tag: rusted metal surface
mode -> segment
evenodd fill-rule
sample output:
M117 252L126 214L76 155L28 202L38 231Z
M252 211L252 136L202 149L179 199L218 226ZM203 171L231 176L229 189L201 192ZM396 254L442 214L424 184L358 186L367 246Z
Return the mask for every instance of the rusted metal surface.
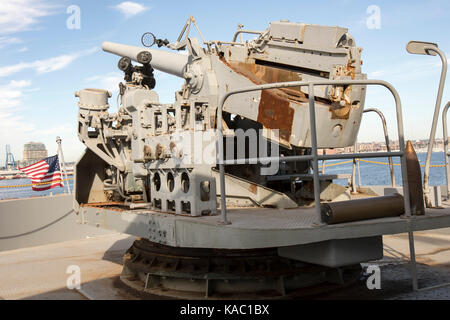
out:
M235 61L227 61L226 64L236 72L241 75L242 75L256 84L260 84L295 81L301 81L302 79L301 75L296 72L279 68L257 64L253 62L247 62L247 63ZM293 87L291 88L282 88L277 90L280 95L283 93L293 100L300 102L307 102L306 94L302 92L300 87Z
M411 141L408 141L405 151L409 189L410 198L411 210L412 215L425 215L425 210L424 197L422 183L421 170L419 161Z
M280 141L286 145L290 145L290 140L295 110L291 107L291 103L298 104L298 102L307 102L305 94L301 91L299 86L294 88L267 90L261 92L261 97L259 105L257 121L262 124L265 128L272 129L280 129ZM301 77L299 74L291 71L260 65L253 63L249 63L226 61L223 56L219 59L227 66L235 72L245 77L257 85L261 84L272 83L283 81L300 81Z
M332 103L330 110L332 114L332 119L348 119L352 108L352 102L351 98L352 92L352 85L344 85L342 86L332 86L330 92L330 99ZM334 76L336 79L347 78L354 80L355 78L355 68L349 60L346 66L337 66L334 73Z
M288 143L289 143L291 135L294 116L294 109L290 107L289 100L279 96L271 90L262 90L257 121L261 123L265 127L271 129L279 129L280 138Z
M335 224L373 219L389 217L394 217L402 215L404 212L404 200L402 196L396 193L395 195L354 200L331 203L321 205L322 218L325 223L330 224Z
M91 203L81 204L80 207L85 208L106 208L109 210L114 211L121 212L128 209L123 202L100 202L98 203Z
M250 183L249 190L251 192L254 194L258 193L257 192L257 185L253 183Z
M262 91L258 112L257 121L262 124L266 129L280 129L280 139L282 143L289 145L294 117L295 109L301 107L307 107L302 103L308 103L307 94L302 91L300 87L293 87L289 88L282 88ZM252 82L257 85L280 82L297 81L301 81L302 77L300 73L285 69L258 64L251 59L246 62L227 60L222 56L219 60L235 72L245 77ZM352 86L331 86L330 100L322 98L315 98L320 102L328 105L331 114L330 118L335 119L348 120L353 107L351 98L352 90ZM347 66L336 69L335 77L340 78L345 77L355 79L355 68L349 63ZM360 108L360 103L355 106Z
M99 206L103 207L112 206L120 206L124 205L124 202L99 202L95 203L90 203L82 204L79 206L84 207L95 207Z

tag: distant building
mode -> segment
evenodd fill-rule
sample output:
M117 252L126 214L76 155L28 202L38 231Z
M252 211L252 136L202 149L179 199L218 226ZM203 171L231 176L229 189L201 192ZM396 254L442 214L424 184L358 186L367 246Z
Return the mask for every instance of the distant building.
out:
M47 157L48 157L48 152L44 144L43 143L35 142L29 142L24 145L23 158L21 162L21 166L23 167L31 164L41 160Z

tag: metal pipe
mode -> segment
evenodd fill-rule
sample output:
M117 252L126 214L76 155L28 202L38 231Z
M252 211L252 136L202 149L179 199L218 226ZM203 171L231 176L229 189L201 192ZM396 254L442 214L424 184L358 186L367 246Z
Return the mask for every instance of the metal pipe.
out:
M63 173L63 176L67 183L67 185L68 193L71 194L70 184L68 180L66 164L65 163L64 156L62 150L61 139L59 136L55 138L58 146L58 148L57 152L60 158L59 159L60 164L62 164L62 168L61 169Z
M387 151L387 152L391 152L390 143L387 126L386 120L383 113L378 109L374 108L370 108L365 110L364 109L363 113L372 112L374 112L378 114L382 122L384 134L385 136L385 140ZM390 168L391 181L393 188L396 185L394 168L393 164L392 157L388 157L389 166Z
M245 44L238 42L231 42L215 40L213 40L205 42L206 45L210 45L214 44L218 46L221 45L225 44L226 45L237 45L241 46L245 45Z
M315 207L317 223L320 224L323 222L322 220L320 204L320 184L318 164L317 136L316 125L315 110L315 106L314 85L310 83L308 87L309 103L309 108L311 140L313 161L312 160L313 168L314 194Z
M324 80L320 81L298 81L274 83L242 88L230 91L220 96L218 105L217 116L217 126L219 142L219 147L218 158L220 173L221 198L223 222L227 222L226 217L226 200L225 185L223 147L223 133L222 114L225 101L232 95L248 92L257 91L268 89L283 88L303 86L340 85L381 85L388 89L394 97L395 101L398 133L400 149L400 152L382 153L373 153L369 155L360 156L360 158L372 158L391 156L401 156L401 166L405 205L405 214L407 218L411 216L408 181L406 166L403 118L401 100L399 95L395 88L388 82L380 80ZM341 159L358 157L358 155L328 155L326 156L315 156L316 160L327 159ZM315 112L314 108L309 107L311 111ZM284 162L287 157L283 158Z
M412 228L410 219L406 220L407 225L408 235L409 240L410 258L410 271L412 279L413 289L413 291L418 291L418 284L417 269L415 251L414 237L413 228Z
M154 68L163 72L168 73L183 78L185 70L189 57L185 55L173 52L164 51L155 49L145 48L117 43L109 42L102 42L102 50L122 57L127 57L137 62L137 56L140 52L145 51L150 52L152 56L151 65Z
M264 33L261 31L245 30L238 30L234 35L232 42L236 42L237 37L238 35L243 33L252 34L260 34L260 35Z
M253 164L259 162L281 161L286 162L306 161L313 160L313 155L301 155L299 156L270 157L239 159L224 160L222 164L228 165L249 164ZM400 157L405 153L401 152L378 152L374 153L353 153L345 154L323 155L318 155L318 160L331 160L348 159L352 159L356 157L361 158L384 158L390 156L396 157L396 156Z
M353 158L352 173L352 180L351 178L352 184L351 189L351 193L355 194L357 193L356 184L356 158ZM354 152L356 155L357 151L357 143L355 140L354 148Z
M224 155L223 132L223 127L222 108L225 98L221 98L224 100L220 102L217 115L217 127L219 143L218 148L219 166L220 182L220 186L221 194L220 192L221 204L221 209L222 223L226 225L231 223L227 219L226 197L225 182L225 170Z
M356 153L344 154L340 154L321 156L317 157L321 160L325 159L326 160L347 159L352 159L355 157L364 159L365 158L384 158L390 156L396 157L400 157L404 155L404 151L399 151L395 152L385 152L363 153Z
M440 81L436 103L430 135L428 148L425 168L424 177L424 189L426 206L431 208L431 203L429 197L429 175L431 159L435 138L437 123L440 111L441 102L442 102L443 91L445 84L446 77L447 71L447 60L445 54L437 47L426 47L425 50L431 51L436 53L440 56L442 63L442 68Z
M449 199L450 197L450 169L448 155L448 140L447 119L447 113L450 106L450 100L444 108L442 117L443 127L444 150L444 155L446 172L447 192L447 199Z
M322 174L325 174L326 167L325 164L326 164L324 159L323 161L322 159ZM323 155L326 155L326 149L323 149Z
M361 187L361 177L360 166L360 162L358 158L357 165L358 181L358 185L360 189Z
M394 194L394 195L353 200L327 203L322 204L321 207L322 218L325 223L330 224L336 224L380 218L391 217L398 217L404 213L404 198L399 194Z

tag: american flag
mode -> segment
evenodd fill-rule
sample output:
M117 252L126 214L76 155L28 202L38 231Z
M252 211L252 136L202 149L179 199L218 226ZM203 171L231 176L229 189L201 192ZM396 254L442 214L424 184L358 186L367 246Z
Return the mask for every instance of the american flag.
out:
M64 187L61 177L61 173L58 159L57 155L50 157L46 158L38 162L23 168L19 168L19 170L25 173L31 180L33 185L31 190L37 191L41 191L50 189L59 186Z

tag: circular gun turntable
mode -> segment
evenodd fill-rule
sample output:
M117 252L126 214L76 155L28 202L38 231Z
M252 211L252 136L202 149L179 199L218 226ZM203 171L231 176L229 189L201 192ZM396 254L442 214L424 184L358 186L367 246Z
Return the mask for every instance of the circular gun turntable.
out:
M124 256L124 267L120 278L126 285L139 292L171 298L194 299L277 299L291 298L319 294L347 286L360 278L362 269L360 265L351 266L343 268L331 268L299 262L278 256L276 248L248 250L235 250L184 248L171 247L151 242L145 239L137 239Z

